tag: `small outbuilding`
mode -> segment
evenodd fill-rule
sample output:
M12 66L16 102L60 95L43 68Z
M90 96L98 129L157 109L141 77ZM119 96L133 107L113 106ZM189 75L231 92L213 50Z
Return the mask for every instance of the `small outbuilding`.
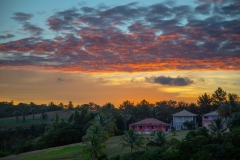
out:
M145 119L144 119L140 121L133 123L129 125L129 129L133 129L138 132L143 132L148 133L146 132L151 132L159 130L166 131L171 131L171 125L167 123L166 123L154 118L147 118Z
M196 118L197 114L192 113L184 109L184 110L181 111L174 114L172 114L173 118L173 127L177 130L187 129L187 127L182 124L187 121L192 121L196 123Z

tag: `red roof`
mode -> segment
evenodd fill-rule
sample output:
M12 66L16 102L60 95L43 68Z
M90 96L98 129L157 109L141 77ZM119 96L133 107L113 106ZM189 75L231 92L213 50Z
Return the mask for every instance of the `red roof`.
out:
M163 126L161 125L165 126L169 126L171 124L166 123L154 118L147 118L146 119L130 124L132 126L142 125L143 127L144 125L151 126Z

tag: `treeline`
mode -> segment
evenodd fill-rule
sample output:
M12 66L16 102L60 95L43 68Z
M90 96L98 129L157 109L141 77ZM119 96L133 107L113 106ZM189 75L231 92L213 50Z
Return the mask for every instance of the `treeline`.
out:
M129 101L124 101L118 108L113 105L114 104L108 103L102 106L92 103L74 106L71 100L67 106L62 104L56 105L52 102L47 105L37 105L33 103L28 104L20 103L14 106L13 102L4 102L0 103L1 115L2 117L11 116L15 116L17 122L20 115L23 119L23 123L26 115L32 115L33 120L35 114L40 114L43 119L48 117L48 112L52 111L56 111L55 119L50 120L48 124L32 125L28 128L24 127L11 128L0 131L0 157L11 154L15 154L40 149L59 146L74 143L81 142L84 135L86 135L86 140L89 139L88 135L92 132L91 130L97 129L95 124L101 124L102 128L106 127L109 136L124 134L123 131L128 129L128 124L147 118L152 117L171 124L172 119L171 115L184 109L199 115L197 118L198 125L201 126L202 118L201 120L201 115L217 109L222 116L232 117L234 113L240 109L238 96L235 94L229 94L221 88L218 88L213 94L209 95L205 93L198 97L197 104L193 103L187 103L182 101L178 102L171 100L160 101L153 104L145 100L135 104ZM72 110L73 112L71 116L66 120L65 120L58 116L58 112L56 112L62 110ZM239 125L238 121L234 121L235 125Z

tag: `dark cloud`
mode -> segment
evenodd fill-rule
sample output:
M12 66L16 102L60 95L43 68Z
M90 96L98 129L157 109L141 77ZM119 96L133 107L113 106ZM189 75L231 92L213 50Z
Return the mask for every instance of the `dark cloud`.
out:
M14 17L11 18L19 22L24 22L32 18L34 16L31 14L29 14L21 12L16 12L15 14L14 12Z
M162 76L155 77L157 76L153 76L149 78L146 77L146 82L155 83L164 85L175 86L187 86L192 84L194 82L191 80L187 77L181 77L179 76L175 78Z
M0 35L0 39L6 39L10 38L15 37L15 36L11 34L6 34L8 35Z
M198 80L200 83L204 83L205 85L206 81L204 78L199 78Z
M195 7L188 5L178 5L172 1L167 3L160 3L148 6L142 6L137 3L131 3L119 6L108 6L101 4L95 7L89 7L83 4L78 8L73 8L55 13L47 19L46 23L50 30L56 32L57 36L51 39L47 39L35 37L47 32L28 21L33 15L20 12L14 14L13 19L21 22L23 30L31 33L33 37L15 40L0 44L0 52L3 59L0 63L0 66L21 66L28 65L52 69L89 72L121 71L128 72L151 71L167 70L171 69L180 70L192 70L196 69L213 70L223 69L226 70L240 70L239 61L240 63L240 16L239 3L235 0L222 1L216 0L199 0ZM0 36L0 39L11 38L11 34L4 36ZM202 17L198 14L204 14ZM170 81L170 77L166 77Z
M210 14L211 10L211 4L208 3L200 5L195 8L195 11L202 14Z
M72 79L67 79L60 77L58 78L57 78L56 82L70 82L71 80Z
M97 78L97 83L109 83L111 81L107 80L103 79L104 78L99 78L98 80Z
M69 9L64 11L55 13L55 14L47 19L48 24L47 24L51 30L57 31L64 30L70 30L74 29L74 23L76 19L76 18L80 16L80 13L77 12L78 10L74 8L73 9Z
M28 31L32 34L34 35L38 35L42 34L43 31L44 30L34 25L27 22L23 24L23 30Z

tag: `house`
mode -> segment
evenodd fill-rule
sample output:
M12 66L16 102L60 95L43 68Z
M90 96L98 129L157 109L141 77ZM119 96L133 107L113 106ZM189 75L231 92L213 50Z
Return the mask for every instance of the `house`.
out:
M208 126L211 122L213 120L218 118L218 112L216 111L211 112L206 114L203 114L202 119L202 126L204 127L208 127Z
M174 114L172 114L173 118L173 126L176 130L187 129L187 127L182 124L187 121L192 121L196 123L196 118L197 114L194 114L184 109L184 110L181 111Z
M146 133L155 131L159 130L166 131L170 131L171 129L171 125L167 123L166 123L154 118L146 118L146 119L133 123L129 125L129 129L131 129L131 128L138 132L144 132Z

